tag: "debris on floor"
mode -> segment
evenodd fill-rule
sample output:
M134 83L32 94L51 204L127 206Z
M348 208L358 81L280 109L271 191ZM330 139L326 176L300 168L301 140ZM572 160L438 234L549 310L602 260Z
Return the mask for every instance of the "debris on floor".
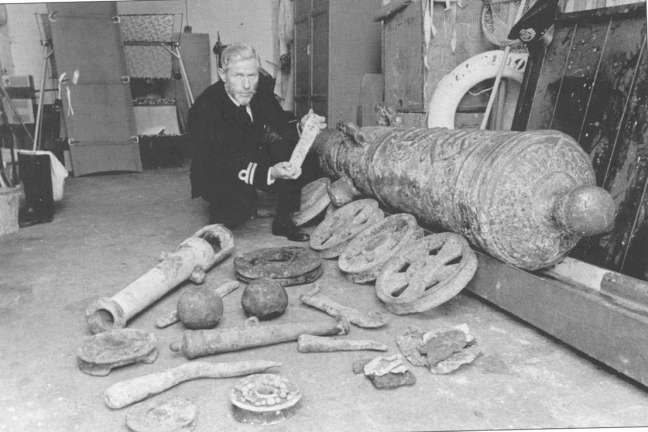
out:
M299 285L313 282L322 275L321 260L316 252L303 247L290 246L286 247L263 248L242 254L234 259L234 268L237 279L247 283L255 279L264 278L269 278L277 280L284 286Z
M411 327L403 334L397 338L397 344L401 352L412 365L426 367L434 374L447 374L453 372L463 365L471 363L482 353L476 345L476 339L470 334L467 324L462 324L449 329L425 331L415 327Z
M233 406L233 417L241 423L256 424L270 424L279 422L293 415L298 408L298 403L302 396L298 387L286 378L278 375L265 373L250 375L241 379L235 384L230 393L230 401Z
M309 334L322 336L347 334L349 330L349 322L343 318L334 321L330 320L295 322L260 325L257 317L250 317L246 322L246 326L222 329L185 331L181 342L175 342L170 345L171 351L180 352L189 359L219 353L237 351L254 347L265 346L297 340L300 335Z
M241 376L263 372L281 366L281 363L271 361L258 360L254 361L246 361L214 363L201 361L187 362L177 367L115 383L106 389L104 393L104 401L109 408L116 409L122 408L167 390L183 382L201 378L224 378Z
M157 339L154 334L135 329L124 328L112 330L87 337L77 352L77 361L79 369L88 375L103 376L107 375L115 368L139 362L146 363L152 363L158 358Z
M416 378L408 368L402 355L398 354L390 356L380 356L373 359L364 365L363 370L366 377L371 381L375 388L380 389L391 389L403 386L410 386L415 384Z
M252 316L256 317L260 320L268 320L276 318L284 313L288 305L288 296L285 289L278 281L268 278L260 278L251 281L244 289L241 299L241 305L246 316L250 317Z
M153 268L110 298L100 298L86 309L86 318L90 332L94 334L115 328L123 328L132 317L148 307L182 282L188 279L196 283L203 283L206 272L217 263L229 257L234 248L234 240L231 232L221 224L205 226L182 242L173 253L163 253L160 262Z
M132 432L185 432L194 430L198 414L198 409L194 403L187 399L178 397L163 401L154 400L136 405L129 409L126 415L126 425Z
M315 284L312 290L307 293L299 296L302 303L320 310L334 317L344 316L350 323L363 328L379 328L385 326L388 322L388 314L381 312L375 312L365 313L350 307L342 305L327 297L320 293L319 287Z
M387 351L389 346L373 340L359 340L325 337L304 334L299 336L298 341L298 351L302 353L330 352L339 351L360 351L364 350L383 351Z

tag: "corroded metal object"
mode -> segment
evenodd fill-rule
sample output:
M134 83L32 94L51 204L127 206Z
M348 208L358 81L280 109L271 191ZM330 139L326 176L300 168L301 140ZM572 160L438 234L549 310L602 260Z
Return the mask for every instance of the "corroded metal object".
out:
M208 378L222 378L235 377L264 372L281 365L280 363L262 360L249 361L225 362L217 363L198 361L187 362L181 365L162 371L132 378L112 384L104 393L104 402L110 409L119 409L165 391L181 383L195 379Z
M320 251L321 258L337 258L355 236L365 229L384 219L384 212L378 208L378 202L372 199L362 199L360 200L351 202L336 210L327 215L325 219L318 225L311 235L310 242L311 248Z
M241 297L241 305L246 316L252 316L256 317L260 320L268 320L276 318L284 313L288 305L289 300L285 289L277 280L266 278L254 279L245 289Z
M284 286L296 285L313 282L322 275L321 260L317 253L302 247L291 247L263 248L238 256L234 260L234 268L238 279L247 282L261 278L275 279Z
M293 410L301 399L302 395L299 389L296 385L285 378L275 374L255 374L243 378L236 383L230 392L230 400L234 407L234 418L243 423L267 424L282 420L294 414Z
M399 315L403 314L427 311L451 299L463 289L473 277L477 269L477 257L463 237L453 233L440 233L429 235L412 243L404 253L394 257L383 268L376 281L376 292L378 297L385 305L388 310Z
M342 338L315 336L305 334L298 337L298 351L302 353L337 352L338 351L359 351L363 350L386 351L390 348L386 345L373 340L358 340Z
M389 216L364 230L352 240L341 254L338 263L339 267L353 282L360 283L370 282L376 279L384 264L394 256L398 254L413 241L423 236L423 230L418 226L415 218L408 214L400 213Z
M300 301L304 304L320 310L334 317L343 317L356 326L364 328L379 328L385 326L389 320L387 314L382 312L373 312L365 313L351 307L340 304L320 293L319 287L315 285L312 290L307 293L300 296Z
M234 249L234 240L231 232L221 224L205 226L180 244L173 253L163 253L160 262L153 268L110 298L101 298L89 306L85 313L90 333L97 333L112 329L125 327L127 321L160 298L182 282L188 279L195 283L202 283L205 278L205 274L212 266L228 257Z
M500 259L525 269L534 270L554 264L575 246L581 237L606 232L614 221L615 206L611 197L606 191L595 186L595 178L589 158L573 139L558 131L548 130L523 132L379 127L362 127L349 136L337 131L322 133L316 147L321 168L334 179L346 175L363 194L375 198L386 207L415 215L422 224L464 235L470 243Z
M126 424L129 429L134 432L188 432L194 430L198 413L198 409L194 403L187 399L175 397L168 400L162 401L156 400L149 402L139 404L128 410L126 417Z
M301 196L300 210L294 213L292 218L295 225L300 226L308 222L316 217L326 209L331 202L327 191L331 180L325 177L313 181L302 187Z
M175 352L182 352L188 359L220 353L237 351L249 348L270 345L297 340L301 334L309 334L322 336L335 335L343 335L349 333L349 322L344 318L339 318L335 321L330 320L297 322L260 325L258 319L251 317L246 322L245 326L222 329L187 331L183 333L182 341L175 342L170 345L170 349Z
M157 339L154 334L135 329L117 329L87 337L77 352L78 368L85 373L96 376L104 376L109 374L113 368L140 362L145 363L152 363L158 358L158 351L156 347Z
M328 185L328 193L331 203L336 207L341 207L351 202L362 194L356 189L351 180L347 177L342 177Z

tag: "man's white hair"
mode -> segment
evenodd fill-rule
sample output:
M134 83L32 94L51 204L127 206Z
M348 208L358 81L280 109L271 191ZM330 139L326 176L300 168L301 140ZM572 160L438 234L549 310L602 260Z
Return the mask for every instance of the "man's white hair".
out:
M225 70L227 69L230 63L237 61L251 59L256 59L258 64L260 65L260 59L254 48L250 45L245 43L238 42L229 45L224 49L221 55L221 59L222 69Z

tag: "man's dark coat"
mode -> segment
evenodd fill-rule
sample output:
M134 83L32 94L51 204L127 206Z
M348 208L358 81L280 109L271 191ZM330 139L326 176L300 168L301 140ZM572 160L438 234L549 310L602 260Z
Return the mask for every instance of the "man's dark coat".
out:
M191 170L192 197L202 197L226 219L242 222L254 215L256 210L256 188L267 190L271 189L266 182L269 168L277 162L288 160L298 137L293 115L283 110L270 89L260 87L250 103L253 120L232 101L225 91L223 82L219 81L206 89L197 99L189 112L188 129L192 141L193 151Z

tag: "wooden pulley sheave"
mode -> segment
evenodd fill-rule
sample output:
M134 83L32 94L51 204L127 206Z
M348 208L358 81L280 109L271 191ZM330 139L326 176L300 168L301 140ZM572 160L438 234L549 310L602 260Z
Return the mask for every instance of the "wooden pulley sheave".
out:
M322 275L321 260L316 252L300 247L277 247L258 249L236 257L233 261L237 279L247 282L262 278L269 278L277 281L283 286L297 285L313 282Z
M371 199L364 199L351 202L327 215L325 219L318 225L311 235L310 244L311 248L320 252L320 256L324 258L337 258L346 247L351 240L362 231L384 219L384 213L378 206L378 201Z
M423 230L418 226L415 218L409 214L399 213L387 217L366 229L352 240L340 255L338 263L339 267L353 282L362 283L374 281L385 263L394 256L398 254L413 241L423 236Z
M462 236L452 233L439 233L426 236L410 245L404 253L394 257L383 268L376 282L376 294L388 310L398 315L426 311L444 303L459 293L473 277L477 268L477 258L467 242Z

